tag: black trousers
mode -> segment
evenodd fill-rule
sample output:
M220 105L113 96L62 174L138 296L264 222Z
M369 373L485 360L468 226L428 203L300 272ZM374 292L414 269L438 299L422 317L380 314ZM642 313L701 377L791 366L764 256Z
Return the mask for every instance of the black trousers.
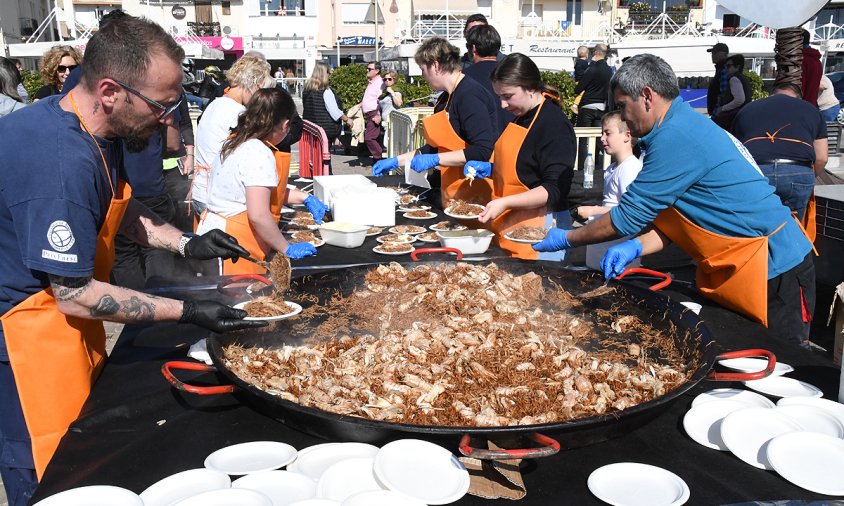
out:
M816 299L815 270L811 251L802 262L788 271L768 280L768 333L781 339L808 348L811 319L814 312Z
M137 290L143 289L148 279L155 277L170 278L175 270L175 255L171 252L163 250L141 246L128 237L122 234L118 234L115 239L115 261L111 274L112 282L117 285ZM174 223L176 210L174 204L169 195L165 194L153 197L136 198L145 205L159 217L170 224Z
M579 108L577 120L575 126L580 127L600 127L605 111L595 109L583 108ZM578 149L578 170L582 170L588 153L588 139L584 138L579 140ZM599 138L596 143L595 151L593 155L596 170L602 170L603 164L603 147Z

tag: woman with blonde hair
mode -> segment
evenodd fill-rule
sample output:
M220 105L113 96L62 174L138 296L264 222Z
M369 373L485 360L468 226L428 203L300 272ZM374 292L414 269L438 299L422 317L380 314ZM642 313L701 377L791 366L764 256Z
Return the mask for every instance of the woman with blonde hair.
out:
M81 64L83 59L82 54L74 47L64 45L50 48L44 55L39 65L39 68L44 84L34 95L33 102L52 95L60 94L66 78L70 75L71 71Z
M245 110L245 106L256 91L262 88L270 88L275 86L275 81L270 74L271 67L266 60L246 55L233 64L226 74L229 84L224 96L212 101L205 110L198 124L195 139L195 171L190 195L191 199L191 208L197 220L206 207L209 189L209 172L213 164L219 157L223 143L237 124L239 115Z
M466 79L460 68L460 50L441 37L426 39L419 47L415 55L416 63L420 66L423 77L433 89L443 91L434 107L435 114L422 120L427 144L416 153L412 151L377 162L373 167L373 175L378 176L409 163L412 170L419 172L440 167L441 196L444 208L452 198L486 205L492 194L492 183L477 182L473 184L463 176L463 165L470 160L489 161L498 133L497 106L492 96L475 79Z
M330 146L334 143L340 132L340 121L346 122L351 127L352 121L344 114L337 98L329 86L329 66L323 62L317 62L311 76L305 84L302 97L303 107L303 119L310 121L321 127L325 132Z
M282 204L304 204L311 212L317 222L321 222L327 207L315 197L298 190L287 190L288 174L275 146L287 135L291 119L297 110L289 94L274 87L255 91L244 111L239 116L233 133L221 146L220 156L212 162L211 179L207 208L196 230L200 234L213 229L222 230L236 238L239 244L248 250L252 258L266 260L273 251L282 252L291 258L300 258L316 254L316 249L309 243L288 243L279 230L278 221ZM241 261L235 264L227 260L222 263L221 274L265 273L264 269L251 262Z

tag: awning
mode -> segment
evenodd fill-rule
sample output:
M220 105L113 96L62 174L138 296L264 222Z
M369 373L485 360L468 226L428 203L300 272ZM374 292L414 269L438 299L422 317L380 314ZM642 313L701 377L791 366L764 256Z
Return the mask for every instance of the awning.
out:
M474 13L478 12L478 7L477 0L412 0L413 11L417 13L421 11L435 13L444 15L447 8L452 14L456 13L463 14Z

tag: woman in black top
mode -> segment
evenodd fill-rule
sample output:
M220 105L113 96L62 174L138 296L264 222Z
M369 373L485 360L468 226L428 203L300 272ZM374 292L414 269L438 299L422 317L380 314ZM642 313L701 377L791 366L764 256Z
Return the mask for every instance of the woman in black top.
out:
M64 83L72 70L82 63L82 55L77 49L70 46L55 46L47 51L44 55L40 63L40 71L44 85L35 93L33 102L52 95L60 94Z
M313 122L322 128L325 132L330 146L334 143L340 132L340 121L345 122L351 126L351 120L343 113L333 92L329 87L329 66L323 62L317 62L311 76L305 84L302 98L303 106L303 119Z

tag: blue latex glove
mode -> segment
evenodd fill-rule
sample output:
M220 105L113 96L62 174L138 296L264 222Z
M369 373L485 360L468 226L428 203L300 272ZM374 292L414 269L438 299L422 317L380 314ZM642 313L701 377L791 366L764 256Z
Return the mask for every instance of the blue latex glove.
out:
M372 172L372 176L382 176L386 174L390 171L398 169L398 160L395 156L390 158L384 159L378 161L373 165Z
M640 241L634 238L620 244L610 247L602 259L601 264L605 279L609 279L620 275L625 269L628 264L640 256L642 252L642 245Z
M317 224L321 224L325 214L330 208L326 205L316 197L310 194L304 201L304 205L312 215L314 219Z
M546 252L552 252L572 248L572 245L568 242L566 230L558 228L551 228L548 232L544 240L532 246L535 251Z
M316 247L310 243L304 242L298 243L290 243L284 254L291 259L298 259L310 256L316 255L317 253Z
M411 161L411 169L417 172L423 172L439 165L439 154L435 153L433 154L424 154L416 155Z
M470 160L464 166L464 177L473 177L486 178L491 176L492 164L489 162ZM474 174L469 170L474 168Z

